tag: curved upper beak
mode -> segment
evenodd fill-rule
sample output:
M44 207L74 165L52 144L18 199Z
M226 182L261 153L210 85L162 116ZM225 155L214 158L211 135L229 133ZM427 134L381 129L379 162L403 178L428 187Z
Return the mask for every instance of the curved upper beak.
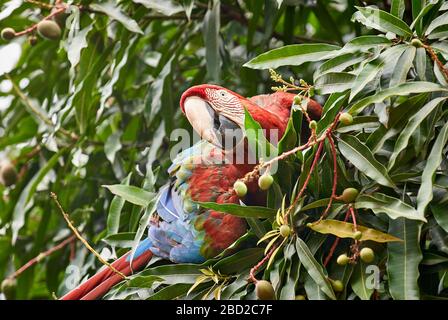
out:
M185 99L183 106L186 116L196 132L204 139L220 148L225 147L229 144L233 142L235 138L240 141L241 131L239 126L234 122L223 116L218 114L209 104L208 102L196 96L191 96ZM224 141L230 136L232 141Z
M218 145L219 141L213 129L214 116L214 112L205 100L195 96L192 96L187 98L184 102L184 111L187 118L193 127L196 132L204 139L213 144Z

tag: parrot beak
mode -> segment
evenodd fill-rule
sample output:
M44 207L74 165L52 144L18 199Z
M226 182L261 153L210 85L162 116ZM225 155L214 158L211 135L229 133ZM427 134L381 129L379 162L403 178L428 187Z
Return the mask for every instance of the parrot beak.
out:
M219 114L212 108L208 102L196 96L189 96L184 102L184 110L187 118L197 133L204 139L216 146L224 149L233 148L242 140L243 136L241 128L236 123L224 116Z

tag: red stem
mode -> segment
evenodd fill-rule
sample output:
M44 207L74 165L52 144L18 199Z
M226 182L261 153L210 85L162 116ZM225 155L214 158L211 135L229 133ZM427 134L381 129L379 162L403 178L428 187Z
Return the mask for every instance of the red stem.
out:
M340 241L340 238L338 237L337 236L331 248L330 249L329 253L326 258L323 265L325 268L329 262L334 254L335 250L337 247ZM345 223L347 221L351 211L347 210L344 220Z
M337 156L336 149L333 138L332 137L329 133L328 138L330 144L333 161L333 180L332 191L330 199L328 204L324 212L321 216L320 220L321 220L328 215L330 209L333 201L336 197L337 179L338 181L337 172Z
M44 258L61 249L67 245L67 244L71 243L76 239L75 235L72 235L54 247L53 247L46 251L41 253L32 259L30 260L16 271L10 276L7 278L15 278L19 276L22 273L35 264L39 262Z
M48 20L57 15L65 11L66 10L65 6L54 11L47 16L42 19L41 21ZM34 25L20 32L16 32L15 35L16 37L24 35L32 32L36 29L38 24L34 24Z
M250 270L249 279L249 280L255 283L258 281L255 277L255 274L258 270L271 256L277 247L277 245L273 245L273 246L268 253L262 260L258 262L258 264L251 268L253 269Z
M351 215L355 230L356 231L358 230L357 227L356 217L354 209L350 204L349 211Z
M311 176L318 161L320 157L321 152L322 152L324 140L322 140L319 144L318 149L315 154L313 162L310 168L310 171L300 191L289 208L288 211L285 216L287 217L292 209L293 208L294 208L297 202L301 197L306 189L307 186L311 178Z

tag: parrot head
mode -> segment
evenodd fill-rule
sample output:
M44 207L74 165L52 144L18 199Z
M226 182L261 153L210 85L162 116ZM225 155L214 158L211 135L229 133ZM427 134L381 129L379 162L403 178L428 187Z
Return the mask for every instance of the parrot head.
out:
M241 140L242 134L242 129L244 126L244 117L245 111L242 103L245 98L225 88L214 85L199 85L190 88L182 94L180 104L181 108L194 129L202 138L219 147L223 147L225 139L231 134L238 136L238 140Z
M228 149L228 146L234 147L243 140L244 134L245 108L254 120L258 122L263 129L266 130L265 134L269 141L272 131L276 129L275 136L281 138L286 129L288 121L290 117L290 111L295 95L291 93L283 92L278 92L267 95L261 95L250 98L244 97L226 88L215 85L205 84L191 87L184 92L180 101L180 107L193 127L196 132L204 139L220 148ZM308 113L312 119L318 120L321 116L322 108L316 101L310 100L308 104Z

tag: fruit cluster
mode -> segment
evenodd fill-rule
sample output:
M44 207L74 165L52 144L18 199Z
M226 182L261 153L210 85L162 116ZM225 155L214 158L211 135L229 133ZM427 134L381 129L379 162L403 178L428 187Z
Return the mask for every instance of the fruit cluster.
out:
M41 21L25 30L18 32L12 27L8 27L4 28L1 32L1 38L6 41L12 40L17 37L24 35L29 35L29 41L30 45L35 45L38 40L36 33L40 36L45 39L52 40L56 40L60 39L62 32L61 26L62 28L65 24L66 12L66 6L63 2L53 7L52 12L48 16L44 17Z

